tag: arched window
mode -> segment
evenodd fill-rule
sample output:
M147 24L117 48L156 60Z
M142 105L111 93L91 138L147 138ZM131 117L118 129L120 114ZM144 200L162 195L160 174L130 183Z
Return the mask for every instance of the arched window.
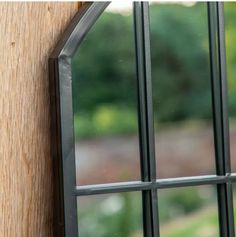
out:
M215 207L216 216L217 236L226 237L234 237L233 197L232 188L236 175L231 170L229 146L229 121L227 109L227 97L224 18L223 3L201 3L201 9L205 9L205 13L197 17L206 16L206 27L209 31L209 44L202 46L208 49L210 61L209 65L209 95L202 94L202 88L208 84L199 77L205 77L204 73L191 78L190 73L181 74L182 67L181 60L187 61L189 49L196 47L194 63L189 66L189 70L197 67L201 71L208 62L201 55L195 43L201 36L188 33L188 29L177 24L178 19L171 16L168 4L163 11L168 13L170 24L163 28L154 29L163 18L158 13L154 21L155 10L149 9L149 2L134 2L128 14L126 10L121 14L128 15L124 24L118 12L112 24L107 24L107 29L98 25L103 16L109 21L113 18L103 11L109 6L108 2L85 3L72 20L52 54L49 60L52 106L53 112L52 127L53 154L55 162L56 192L56 236L74 237L78 236L83 237L91 236L90 228L99 236L130 237L136 236L155 237L173 236L161 230L161 213L168 209L168 204L160 202L163 190L181 190L185 188L190 194L198 186L214 186L217 194L218 208ZM200 111L207 104L207 116L212 119L214 135L213 159L209 161L211 171L198 171L196 167L185 166L186 173L175 173L169 169L158 159L162 149L172 149L170 138L164 148L156 146L160 133L155 132L156 124L169 121L170 116L176 121L184 120L195 111L194 106ZM80 141L76 149L77 136L81 138L85 127L91 129L84 134L84 138L98 133L111 135L125 130L135 134L132 142L128 140L108 138L107 145L99 150L90 145L90 152L84 159ZM91 206L90 212L100 217L102 207L105 214L126 205L128 207L125 212L119 213L121 232L114 233L104 232L112 223L112 216L106 215L104 227L90 223L90 219L80 214L90 209L83 210L83 205ZM98 155L105 156L104 149L109 150L109 146L118 147L116 151L117 160L112 163L107 159L101 160ZM108 200L99 210L94 207L92 197L100 195L101 199L105 196ZM131 146L137 159L133 163L126 159L122 159L123 154L128 153ZM174 168L189 162L195 165L193 160L174 163L171 157L177 155L172 152L168 166ZM154 81L151 74L156 75L162 70L166 70L162 81ZM179 54L182 44L180 36L184 32L186 50ZM199 162L202 162L200 150L191 150L190 156L199 156ZM96 165L90 173L85 170L87 161ZM166 40L177 42L176 47L166 47ZM136 225L140 225L139 230L128 224L134 218ZM185 96L183 101L177 96L172 100L168 100L173 94ZM193 80L197 89L192 90L188 80ZM95 57L106 48L107 50L102 58ZM125 42L114 45L113 37ZM111 194L121 194L125 195L112 198L107 198ZM181 135L176 135L172 144L176 144ZM170 86L179 83L182 87L177 89ZM106 72L98 71L104 67L99 64L106 65ZM176 195L177 204L184 200ZM137 209L136 216L132 215L132 209ZM172 37L166 33L176 30ZM100 37L96 44L94 40L95 35ZM160 40L154 45L155 35ZM124 61L120 54L129 59ZM122 69L117 71L116 63ZM176 209L176 208L172 212L182 213ZM86 59L86 53L92 57ZM73 72L73 66L79 67ZM167 193L163 199L169 199ZM84 85L90 90L83 90ZM96 106L91 101L96 99ZM154 39L150 45L150 37ZM172 51L178 55L173 57ZM183 110L187 105L189 110ZM119 129L114 125L120 124ZM167 71L173 69L172 74ZM155 83L157 90L153 90ZM84 112L83 118L80 111ZM96 64L96 70L92 71ZM188 144L184 143L185 149Z

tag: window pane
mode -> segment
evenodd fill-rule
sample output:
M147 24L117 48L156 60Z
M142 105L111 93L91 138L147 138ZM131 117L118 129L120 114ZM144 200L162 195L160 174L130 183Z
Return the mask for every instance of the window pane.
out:
M219 236L219 229L218 216L216 195L216 189L210 186L198 186L200 187L180 188L176 189L162 190L158 191L159 205L159 216L161 224L160 229L161 237L215 237Z
M210 174L215 174L214 142L213 136L210 75L208 37L207 12L206 3L164 3L152 3L150 9L151 33L151 48L152 66L154 114L156 138L156 147L157 173L158 177L177 177Z
M108 8L97 21L80 47L73 60L73 91L74 113L75 145L77 176L77 185L140 180L139 151L138 130L137 107L137 91L135 69L134 35L133 28L132 3L127 3L111 3Z
M236 43L235 45L236 39L236 27L235 29L236 16L235 11L236 13L236 4L234 3L225 3L225 21L226 43L226 47L227 67L228 89L228 95L230 122L230 131L231 153L232 169L235 173L236 171L236 80L235 82L236 69L235 65L236 61Z
M233 190L233 201L234 215L234 224L236 230L236 185L234 182L232 186Z
M142 218L142 210L141 193L135 192L133 193L124 193L105 195L100 195L81 197L78 198L78 210L79 232L80 237L90 237L94 236L99 237L143 237Z

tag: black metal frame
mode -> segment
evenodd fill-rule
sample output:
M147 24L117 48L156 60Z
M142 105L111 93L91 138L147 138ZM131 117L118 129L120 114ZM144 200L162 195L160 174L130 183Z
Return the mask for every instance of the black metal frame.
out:
M81 186L76 187L75 162L73 123L71 67L71 58L87 33L110 2L96 2L85 4L75 16L49 59L51 94L51 101L53 113L52 118L52 136L56 183L55 196L56 200L55 205L55 236L72 237L78 236L77 203L77 196L137 191L142 191L144 237L156 237L160 236L158 216L158 204L157 197L159 189L212 184L217 186L220 233L221 237L234 237L234 227L232 183L236 181L236 174L231 173L229 147L229 125L227 107L227 89L225 52L224 11L223 3L217 2L207 2L208 14L210 59L211 71L212 105L213 113L216 166L216 175L210 175L162 179L157 179L156 175L153 116L151 70L149 20L149 9L148 2L134 2L134 20L138 90L139 127L141 170L142 177L141 181Z

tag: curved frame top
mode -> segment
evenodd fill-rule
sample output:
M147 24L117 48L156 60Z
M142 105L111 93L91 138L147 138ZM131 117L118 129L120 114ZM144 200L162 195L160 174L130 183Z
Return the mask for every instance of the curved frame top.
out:
M111 2L95 2L93 3L87 3L81 7L68 26L61 39L57 44L49 59L49 70L51 99L52 119L51 125L52 129L52 154L54 162L55 190L55 219L55 236L62 237L78 237L77 208L77 202L75 193L76 181L75 161L74 142L73 116L72 97L72 84L71 59L76 50L90 29L109 4Z
M60 40L56 46L50 57L51 58L59 58L64 56L68 57L72 57L78 47L90 29L94 24L110 3L111 2L94 2L92 3L86 3L80 8L78 12L74 17L63 34Z

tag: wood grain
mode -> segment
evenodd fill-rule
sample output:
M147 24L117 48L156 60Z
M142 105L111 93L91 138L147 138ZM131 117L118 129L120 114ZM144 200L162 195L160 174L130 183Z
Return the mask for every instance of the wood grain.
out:
M53 230L53 172L52 159L50 155L50 118L48 78L48 57L60 35L68 22L74 15L78 9L78 3L74 2L60 3L53 2L49 3L43 2L39 3L33 2L0 2L0 9L0 129L0 237L43 237L52 236Z

